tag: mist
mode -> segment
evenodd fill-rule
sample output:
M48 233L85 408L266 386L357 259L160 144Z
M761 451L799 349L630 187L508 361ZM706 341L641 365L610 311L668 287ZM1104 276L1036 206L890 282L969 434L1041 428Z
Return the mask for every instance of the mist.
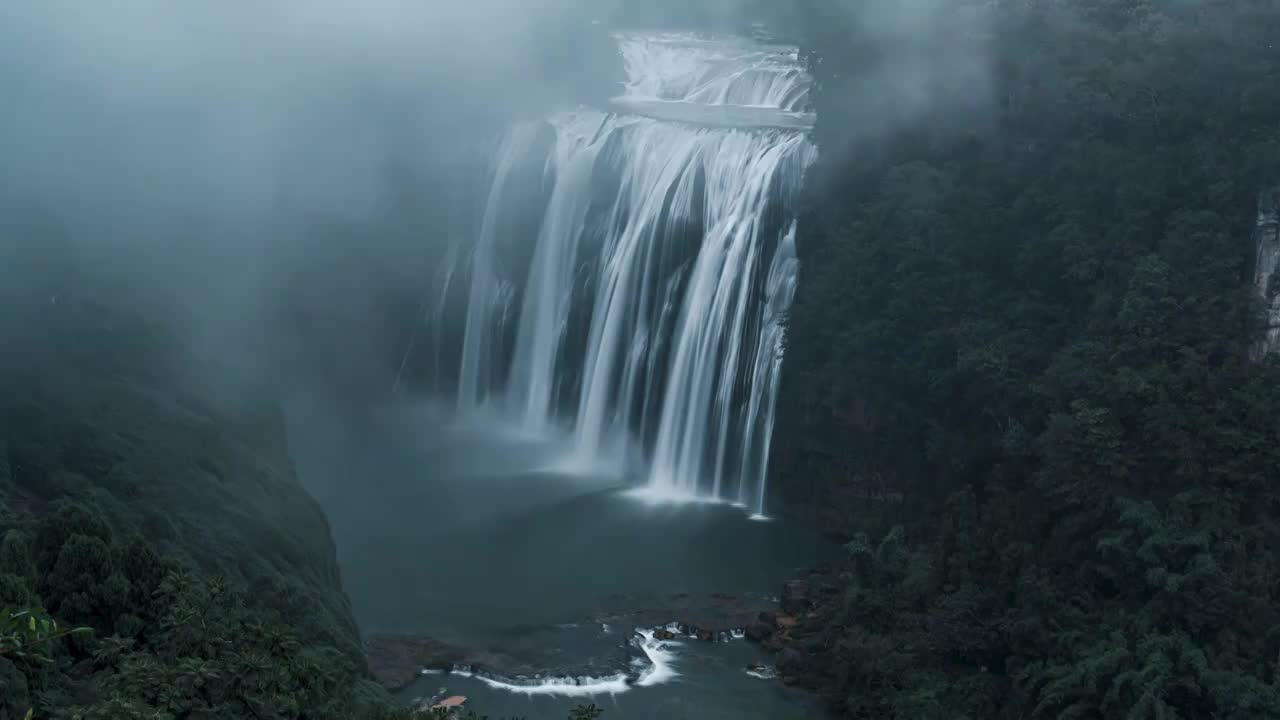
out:
M343 2L211 3L128 0L108 6L56 1L7 3L0 11L0 91L7 102L0 126L0 210L7 233L0 259L20 246L71 261L94 281L112 281L111 295L174 327L194 349L261 374L278 362L279 312L285 299L331 317L335 332L367 335L348 339L348 363L379 365L375 294L417 293L441 237L448 186L462 163L474 163L494 130L514 116L536 113L583 91L590 81L565 62L563 42L590 27L590 19L569 13L571 2ZM70 276L44 277L26 272L21 281L66 284Z
M1280 715L1275 641L1246 621L1226 628L1197 608L1242 607L1252 619L1280 616L1265 544L1280 533L1268 480L1279 461L1278 246L1276 0L146 0L8 0L0 8L0 582L0 716L205 713L210 716L411 717L415 705L535 718L776 717L1005 716L1182 710L1188 716ZM1083 692L1070 683L1098 657L1119 658ZM1184 577L1181 589L1116 583L1115 578ZM1137 690L1124 679L1179 664ZM1061 625L1078 642L1057 642L1044 623Z
M409 310L378 307L376 298L419 298L442 254L451 207L466 174L483 165L495 133L515 118L541 117L553 108L599 103L618 88L618 59L606 32L619 26L737 29L759 20L792 34L802 7L742 0L709 0L699 3L595 3L578 0L376 0L355 4L337 0L209 3L132 0L89 7L73 0L21 1L0 7L0 93L7 101L0 127L0 207L12 246L34 242L47 252L57 240L93 277L110 277L147 312L165 315L201 353L222 353L241 366L276 362L237 350L251 345L264 354L285 298L332 318L333 342L372 349L345 362L384 368L390 348L402 343ZM840 4L826 11L877 39L867 47L888 49L844 95L856 99L861 136L877 135L939 103L938 88L981 97L984 62L970 47L948 49L932 3ZM401 313L383 327L372 315ZM375 333L352 344L347 332Z

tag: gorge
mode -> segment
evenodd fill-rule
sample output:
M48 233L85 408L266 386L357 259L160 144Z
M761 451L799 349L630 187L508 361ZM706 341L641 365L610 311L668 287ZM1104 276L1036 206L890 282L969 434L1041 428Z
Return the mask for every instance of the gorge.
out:
M784 323L800 273L795 246L800 185L817 152L807 138L809 78L794 47L734 36L623 32L612 35L624 71L623 92L602 109L582 107L506 128L492 144L473 219L459 224L436 277L426 322L402 359L396 406L379 415L377 448L333 450L341 433L296 423L290 433L305 475L333 520L355 612L378 658L403 655L436 672L406 692L429 696L438 684L482 699L481 706L520 714L521 703L549 717L588 696L619 717L648 717L673 704L692 705L709 716L762 717L804 711L807 701L744 672L768 661L742 639L784 581L805 562L830 552L815 531L766 518L766 471L782 363ZM325 489L326 467L349 453L373 495L353 501L340 478ZM376 567L357 563L356 557L378 556ZM293 418L318 415L295 404Z
M448 716L596 719L1058 720L1280 717L1280 354L1280 197L1280 6L1272 0L467 0L282 0L272 3L17 1L0 12L0 589L0 717L30 720L408 720L436 702Z

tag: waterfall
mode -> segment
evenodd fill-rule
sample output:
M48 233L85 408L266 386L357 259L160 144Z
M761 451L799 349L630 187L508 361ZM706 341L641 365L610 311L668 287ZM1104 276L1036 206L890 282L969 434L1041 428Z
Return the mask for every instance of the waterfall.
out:
M567 324L571 298L573 266L577 257L579 244L586 231L587 213L590 206L596 160L615 123L613 118L593 111L558 115L550 120L557 133L551 169L556 180L534 251L519 328L510 399L526 426L533 430L544 429L551 419L551 404L555 380L555 363Z
M732 501L763 515L767 466L787 313L798 276L795 243L798 188L816 153L806 134L814 119L805 111L811 81L792 47L766 45L743 39L674 34L616 35L627 76L624 93L606 110L580 109L548 117L549 147L539 156L536 129L523 125L509 131L498 147L486 203L472 250L457 394L459 407L497 406L529 432L559 429L570 436L580 457L637 469L654 496ZM506 241L501 217L510 201L513 168L533 157L544 157L541 175L548 187L540 218L518 238ZM441 302L464 277L451 267L442 272ZM530 248L523 261L510 245Z
M1259 194L1257 217L1254 233L1255 256L1254 291L1261 309L1264 324L1249 350L1253 360L1258 361L1280 348L1280 273L1276 273L1280 266L1280 187L1269 187Z
M531 148L536 132L536 127L520 124L508 131L499 146L492 184L471 261L470 289L458 389L458 405L464 409L474 407L491 393L494 385L497 365L495 361L510 297L509 286L505 285L496 271L495 251L499 232L499 216L506 198L508 181L516 164ZM495 313L499 321L494 323Z

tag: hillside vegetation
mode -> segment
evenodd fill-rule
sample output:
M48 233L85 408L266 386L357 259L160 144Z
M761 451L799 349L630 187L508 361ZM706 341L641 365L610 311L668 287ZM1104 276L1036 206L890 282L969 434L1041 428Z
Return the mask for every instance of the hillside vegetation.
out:
M798 512L817 507L824 526L846 538L848 559L826 573L823 598L795 634L786 674L826 693L842 716L853 718L1259 718L1280 716L1280 376L1277 360L1250 363L1252 230L1258 194L1280 175L1280 5L1266 0L1092 0L937 4L934 22L947 40L935 49L857 19L853 2L809 2L805 33L818 78L820 163L811 176L800 245L804 274L792 315L774 476L780 497ZM945 54L954 46L980 50L985 82L949 84L903 70L924 94L875 96L865 79L907 60L937 68L973 60Z

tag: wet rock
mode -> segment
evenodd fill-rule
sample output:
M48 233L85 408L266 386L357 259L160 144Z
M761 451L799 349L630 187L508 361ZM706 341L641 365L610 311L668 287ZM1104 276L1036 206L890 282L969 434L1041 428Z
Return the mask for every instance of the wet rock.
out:
M370 668L376 680L386 688L395 691L406 688L414 683L424 669L445 670L465 659L462 649L425 637L394 635L383 635L369 638L365 641L364 647Z
M762 643L768 639L774 632L774 625L762 622L758 622L750 625L746 628L746 636L748 640L757 643Z
M608 598L600 612L590 619L595 622L608 624L613 627L663 627L673 623L681 628L683 634L696 636L699 628L711 632L713 639L723 634L742 630L755 621L761 612L774 609L777 605L765 595L754 594L732 595L724 593L705 595L682 594L671 595L637 596L614 595Z
M448 643L426 637L404 636L377 636L369 638L365 644L369 665L375 677L385 687L395 692L416 683L424 670L438 670L447 673L464 672L515 684L530 682L549 677L588 678L609 677L627 673L646 660L643 651L626 635L600 635L593 626L569 625L539 628L519 627L484 638L460 638Z
M778 615L776 619L776 627L784 630L788 630L795 627L798 624L796 618L788 615Z
M793 580L784 586L780 604L782 611L790 615L799 615L808 611L812 606L810 595L810 584L804 580Z
M783 649L778 653L777 660L777 666L780 673L787 674L793 673L798 668L802 661L803 657L800 651L794 648L788 647Z
M515 626L486 633L484 637L448 636L447 641L426 637L387 635L370 637L365 643L366 657L376 679L389 690L398 691L416 683L425 669L448 673L460 668L489 678L514 682L550 677L599 678L629 673L649 662L638 646L632 642L631 628L655 628L653 638L664 642L691 636L707 643L744 637L751 630L765 649L775 649L763 641L779 634L774 628L776 601L763 594L694 594L611 595L596 612L575 623L543 626Z

